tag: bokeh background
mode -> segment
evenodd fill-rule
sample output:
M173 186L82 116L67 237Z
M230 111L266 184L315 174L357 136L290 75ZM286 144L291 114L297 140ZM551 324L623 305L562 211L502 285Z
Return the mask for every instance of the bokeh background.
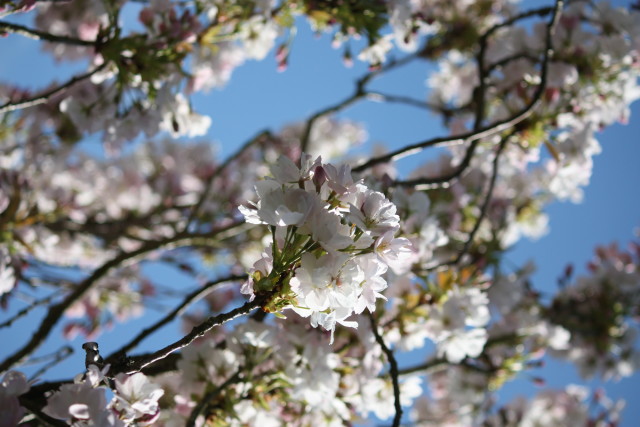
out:
M288 70L279 73L273 53L261 62L249 61L236 70L226 88L194 96L192 102L195 110L212 117L212 125L207 135L199 139L214 143L222 159L259 131L266 128L277 130L287 124L304 119L318 110L338 102L353 91L354 81L367 71L367 64L356 61L351 69L343 65L342 50L332 49L330 34L315 35L304 21L300 23L291 51ZM569 263L575 267L574 277L583 274L596 246L616 242L623 247L633 239L640 241L640 104L632 105L631 121L625 125L617 124L597 134L604 151L595 158L594 173L581 204L553 202L546 210L550 218L550 233L536 241L520 240L505 256L516 267L534 259L537 269L533 277L533 285L547 297L557 290L557 280ZM368 139L366 145L356 148L353 153L370 153L374 146L381 145L391 149L446 133L436 117L425 110L404 106L363 101L338 115L366 124ZM640 374L614 383L581 379L571 365L545 358L545 367L530 371L505 386L499 394L500 402L506 402L519 395L531 396L540 390L531 375L544 379L546 387L563 388L570 383L605 389L609 397L627 400L621 426L631 427L640 425ZM0 81L34 89L43 87L53 80L61 81L86 69L86 63L71 62L57 63L42 49L39 42L15 35L0 39ZM401 68L373 83L372 88L386 92L425 100L428 89L426 80L433 65L422 63ZM155 307L125 326L117 325L96 338L105 354L162 315L162 307ZM10 329L0 329L0 359L23 343L44 315L44 309L38 308ZM84 358L81 346L86 338L78 336L71 344L76 353L42 376L47 380L69 378L83 370ZM180 331L174 322L143 342L138 351L156 349L177 338ZM146 272L160 278L163 284L185 292L183 278L174 272L157 270ZM51 353L63 344L61 329L57 328L36 355ZM406 172L438 153L434 150L403 160L401 170ZM98 136L92 136L82 143L83 149L99 157L104 155ZM415 352L400 358L401 364L411 365L424 359L427 355ZM25 305L13 300L6 311L0 311L0 322ZM124 17L128 25L135 26L137 11L134 5ZM29 15L10 18L14 22L30 24ZM524 6L539 6L543 1L524 1ZM631 1L616 0L614 4L626 7ZM37 367L24 367L25 373L33 373Z

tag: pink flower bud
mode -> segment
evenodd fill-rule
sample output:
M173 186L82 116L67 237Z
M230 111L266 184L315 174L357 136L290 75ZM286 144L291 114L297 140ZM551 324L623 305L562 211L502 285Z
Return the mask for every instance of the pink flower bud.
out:
M140 11L139 16L139 21L145 25L146 26L151 26L153 22L154 14L154 12L149 8L145 8Z
M275 55L276 59L279 63L284 62L286 62L288 56L289 50L287 45L285 44L281 44L277 49Z
M539 377L533 377L532 380L534 384L535 385L539 387L543 387L546 385L546 381L543 378Z
M316 191L319 193L322 186L327 179L327 175L326 172L322 166L321 165L317 167L316 166L312 180L316 188Z

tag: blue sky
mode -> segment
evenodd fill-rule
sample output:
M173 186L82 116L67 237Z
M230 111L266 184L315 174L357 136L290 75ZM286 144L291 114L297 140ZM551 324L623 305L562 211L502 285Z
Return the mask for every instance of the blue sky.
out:
M366 71L366 65L357 61L353 68L347 69L342 66L341 51L331 49L329 36L315 37L306 25L302 25L294 42L288 70L278 74L273 54L261 62L249 62L237 69L227 88L194 97L195 110L212 116L212 126L206 138L216 142L223 158L258 131L267 128L277 130L284 124L303 119L314 112L340 100L352 92L354 80ZM534 285L543 292L553 293L556 288L556 280L567 264L572 263L581 274L596 245L617 241L624 245L633 237L633 230L640 226L640 140L640 105L634 104L630 122L627 126L616 125L600 133L598 137L604 152L596 157L593 177L582 204L555 203L548 207L551 232L536 242L521 240L506 257L518 266L533 258L539 268L534 276ZM387 106L367 101L345 111L342 116L367 123L370 145L380 142L392 148L444 133L438 121L426 111L403 106ZM0 62L0 79L29 87L41 87L54 77L61 80L75 70L82 70L82 65L56 64L47 56L39 52L38 43L18 36L10 36L0 40L0 52L5 59ZM389 78L375 83L372 87L422 99L426 96L425 80L430 69L423 64L400 69ZM640 375L604 387L611 396L623 398L628 401L623 426L633 426L636 419L640 419ZM585 382L579 379L571 366L551 361L546 368L535 374L545 378L550 386L561 387L571 382L599 386L599 382ZM44 314L42 310L35 310L33 315L20 324L24 329L0 330L0 341L21 344L32 323L40 320ZM136 326L106 332L99 340L106 353L132 331L137 332ZM531 394L538 391L531 381L525 377L505 387L504 401L517 394ZM76 374L83 354L77 353L52 373L53 377L66 377ZM175 333L175 328L165 328L165 333L155 335L143 344L142 349L165 344ZM54 334L45 346L50 352L59 340L59 335ZM426 159L425 154L406 161L409 167ZM145 325L153 320L145 315L138 324ZM0 357L13 346L2 346ZM78 339L73 343L78 349L84 339Z

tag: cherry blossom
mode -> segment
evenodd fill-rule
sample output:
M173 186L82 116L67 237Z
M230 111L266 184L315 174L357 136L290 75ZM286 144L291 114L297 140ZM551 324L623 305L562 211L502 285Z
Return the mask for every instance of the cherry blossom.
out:
M374 417L395 427L406 421L416 426L617 425L625 403L575 385L502 404L497 392L514 377L544 383L544 362L551 356L575 365L582 378L620 379L638 372L639 244L622 249L614 244L597 248L584 273L562 272L557 292L539 291L532 264L512 265L508 251L523 238L537 239L551 229L547 206L556 201L582 202L600 153L609 148L598 132L612 123L630 123L630 105L640 97L640 13L634 8L617 8L605 1L553 1L523 6L511 0L396 0L387 2L249 1L49 2L0 0L0 36L11 43L27 35L58 65L63 60L78 72L36 88L0 81L0 328L29 327L0 359L0 404L3 426L29 422L32 417L49 417L71 425L130 426L136 425L343 426ZM363 60L350 92L333 103L313 107L266 128L244 141L208 141L221 119L200 108L205 92L215 101L219 89L234 90L233 79L257 60L286 74L299 59L298 34L309 27L337 51L336 63ZM357 106L368 101L427 111L442 120L442 127L422 126L415 141L369 139L367 124ZM82 334L90 338L85 365L76 367L75 378L60 381L47 371L67 356L68 346L41 358L41 349ZM422 70L421 84L408 94L395 93L404 65ZM120 343L112 344L103 333L112 328ZM281 99L271 99L270 108L281 108ZM155 333L172 322L172 333ZM420 357L403 357L418 349Z

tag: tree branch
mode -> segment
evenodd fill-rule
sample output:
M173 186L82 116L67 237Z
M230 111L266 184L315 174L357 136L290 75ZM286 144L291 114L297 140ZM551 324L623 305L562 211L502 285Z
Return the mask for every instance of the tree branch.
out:
M498 121L491 125L469 132L455 136L433 138L407 146L385 155L374 158L354 168L353 172L361 172L378 164L393 161L421 151L428 147L439 145L445 143L472 143L486 137L496 134L513 127L529 117L542 101L542 96L546 88L548 77L549 62L553 55L553 36L564 2L563 0L557 0L553 10L553 14L547 26L546 34L545 51L541 67L542 68L540 82L529 104L520 111L509 118ZM401 186L416 186L422 184L442 183L442 178L435 178L422 178L404 181L395 181L392 185ZM479 115L476 115L476 123L479 127L478 119Z
M71 356L73 353L73 349L70 345L65 345L58 350L54 353L45 357L48 359L52 359L52 360L33 374L30 379L31 381L36 379L54 366ZM41 360L45 358L37 358Z
M481 210L476 222L466 241L462 250L458 254L452 263L457 265L468 251L485 217L490 203L492 199L494 189L498 174L500 157L503 151L512 135L509 136L503 139L499 146L494 158L492 174L486 196L481 208Z
M408 55L398 60L391 61L377 70L367 73L356 81L356 87L354 93L349 97L331 106L325 108L315 113L307 120L301 141L301 152L306 152L308 148L311 133L314 123L321 117L331 113L337 112L349 106L362 98L366 97L368 93L365 89L366 85L374 78L393 69L404 65L417 58L417 54Z
M411 187L415 188L417 190L426 190L440 187L461 176L468 167L475 153L479 140L477 139L472 141L466 151L462 161L454 170L447 174L432 178L419 178L412 180L397 180L392 182L390 186Z
M96 41L88 41L66 36L55 35L34 29L32 29L22 25L8 22L0 21L0 32L6 32L13 33L37 40L46 41L54 43L60 43L79 46L90 47L96 47Z
M311 132L314 124L320 118L328 114L334 113L346 108L360 99L365 97L365 92L359 89L357 89L352 95L342 101L318 111L307 120L303 134L301 138L301 152L306 152L309 148Z
M387 94L377 91L367 91L366 94L367 99L374 101L379 101L403 104L445 114L451 114L451 110L416 99L409 97L397 95Z
M62 317L64 313L70 306L84 295L97 281L103 277L110 271L128 261L133 262L133 260L150 252L172 244L176 244L181 241L184 241L203 236L186 233L179 233L172 237L157 241L148 242L137 250L129 252L122 252L98 268L88 277L79 284L63 301L50 307L46 315L38 328L24 346L8 357L0 364L0 372L4 372L28 356L39 347ZM239 224L235 223L220 229L214 230L207 235L211 237L221 234L238 225Z
M58 296L55 292L45 297L34 301L30 301L28 306L25 307L19 311L14 315L0 324L0 329L12 326L14 322L25 316L29 313L34 309L42 305L49 304L54 298Z
M511 17L500 23L496 24L492 27L485 33L486 37L490 36L499 29L510 26L520 20L535 16L539 16L541 17L549 14L550 13L556 13L557 10L556 6L548 6L530 10L519 13Z
M27 108L47 102L49 98L69 88L79 82L88 79L96 73L104 69L109 63L105 62L93 70L83 74L74 77L65 83L36 96L20 101L14 102L10 101L0 106L0 114L21 109Z
M417 365L401 369L398 370L398 376L414 374L419 372L428 371L431 369L439 367L446 365L453 366L463 367L463 368L486 374L490 374L492 372L490 368L484 368L481 366L475 365L467 362L466 359L458 363L450 363L447 359L443 358L432 358L424 363Z
M424 363L410 367L404 368L398 370L398 376L414 374L423 371L427 371L430 369L449 364L447 360L443 358L434 358L429 360Z
M386 344L380 334L373 314L370 311L368 314L371 324L372 331L377 342L385 354L390 365L389 374L391 376L394 393L394 405L396 413L395 414L392 426L395 427L399 427L402 415L402 408L400 398L399 375L397 362L393 353Z
M247 302L243 305L225 313L210 317L200 324L196 326L186 335L182 338L149 355L128 358L124 366L117 366L112 368L112 375L122 372L132 374L139 371L152 364L163 359L172 353L181 349L189 345L195 340L214 328L240 316L245 315L257 308L262 306L268 299L271 295L263 295L255 298L253 301Z
M36 403L28 399L24 398L24 395L19 397L20 405L27 409L33 416L36 419L42 424L35 424L40 425L56 427L66 427L69 425L65 422L49 416L42 412L42 408Z
M205 187L200 197L197 202L193 207L185 226L185 230L187 230L200 212L206 200L209 196L213 187L213 184L216 178L220 176L232 162L239 158L243 153L255 144L266 138L272 137L271 131L267 130L263 130L255 136L247 141L243 146L230 156L220 165L216 169L208 179Z
M213 281L211 281L187 295L182 302L172 311L152 325L142 330L139 334L126 344L105 358L107 363L119 355L124 354L136 346L147 337L182 314L191 303L198 300L211 291L216 286L224 282L239 281L245 280L248 276L229 276Z

